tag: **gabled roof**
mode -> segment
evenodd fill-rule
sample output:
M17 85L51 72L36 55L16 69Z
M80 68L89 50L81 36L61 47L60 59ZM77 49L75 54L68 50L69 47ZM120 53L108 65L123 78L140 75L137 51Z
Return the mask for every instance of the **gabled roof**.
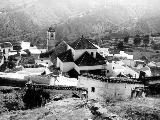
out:
M89 41L92 39L87 39L82 36L82 37L77 40L70 45L74 50L85 49L99 49Z
M96 59L101 61L102 60L106 60L104 57L97 52L96 55Z
M54 49L56 54L59 55L59 54L64 52L67 51L68 45L65 41L63 41L59 43L55 48L56 49Z
M52 59L54 59L61 53L65 52L67 50L68 44L64 41L61 42L53 49L44 53L41 53L40 56L42 58L51 56Z
M67 50L67 51L62 53L58 55L58 58L63 62L74 62L74 61L71 49Z
M72 74L75 73L79 74L74 68L70 70L67 72Z
M80 57L74 62L79 66L89 66L100 65L100 63L86 51L86 52L83 53L81 57Z
M106 62L105 61L106 59L97 52L96 54L96 58L100 63L105 64Z
M5 48L12 47L12 44L9 42L2 42L4 43L0 43L1 48Z

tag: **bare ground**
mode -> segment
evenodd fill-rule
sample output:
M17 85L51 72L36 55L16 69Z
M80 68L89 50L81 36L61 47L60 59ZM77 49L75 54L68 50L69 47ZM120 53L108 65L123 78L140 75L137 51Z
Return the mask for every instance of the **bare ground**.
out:
M47 104L43 107L30 110L18 111L6 113L0 115L0 120L92 120L142 120L160 120L160 99L154 98L138 98L130 100L116 102L107 104L101 103L87 102L80 99L69 98L67 99L57 101L53 101ZM102 113L101 114L101 115L97 117L91 113L91 109L86 106L91 106L98 107L98 112Z

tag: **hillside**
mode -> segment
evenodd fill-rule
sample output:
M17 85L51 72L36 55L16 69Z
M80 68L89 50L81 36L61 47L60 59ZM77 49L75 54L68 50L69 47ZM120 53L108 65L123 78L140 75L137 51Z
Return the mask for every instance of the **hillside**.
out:
M26 0L28 1L20 0L0 0L1 4L0 5L0 39L7 40L21 40L30 41L36 45L46 45L46 31L48 27L52 25L57 24L57 33L56 37L57 41L61 41L62 39L68 42L72 42L73 41L83 34L88 37L90 37L94 39L97 44L102 37L108 36L112 33L117 33L121 34L128 33L134 35L138 33L142 33L146 34L151 32L155 33L160 32L159 25L160 21L159 12L160 11L157 5L159 1L155 0L152 2L147 1L145 2L136 0L134 3L130 4L130 1L122 0L119 1L115 0L115 3L109 2L106 5L104 0L69 0Z

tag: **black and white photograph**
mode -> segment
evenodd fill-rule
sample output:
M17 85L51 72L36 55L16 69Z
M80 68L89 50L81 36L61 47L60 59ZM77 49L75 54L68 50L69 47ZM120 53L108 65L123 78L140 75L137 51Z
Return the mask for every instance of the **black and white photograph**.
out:
M160 120L160 0L0 0L0 120Z

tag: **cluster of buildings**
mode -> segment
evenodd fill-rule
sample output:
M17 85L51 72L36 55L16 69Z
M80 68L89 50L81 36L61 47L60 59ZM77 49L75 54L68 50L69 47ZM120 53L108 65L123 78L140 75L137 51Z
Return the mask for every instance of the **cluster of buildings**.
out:
M31 64L35 64L39 65L40 64L46 67L54 66L54 68L58 68L62 73L67 73L70 77L74 77L77 78L79 74L87 73L105 76L110 77L117 77L117 75L121 74L125 76L130 75L135 78L138 78L139 76L140 71L146 72L146 76L151 76L151 72L149 67L147 66L146 65L144 61L136 60L133 59L133 55L129 55L127 54L123 51L121 51L117 54L110 54L109 48L102 48L98 46L91 42L93 40L83 37L83 36L78 39L72 43L68 45L65 41L61 41L56 47L55 30L55 28L51 27L50 27L47 32L47 49L39 49L35 46L31 46L30 42L25 42L23 41L19 44L20 48L22 49L17 50L15 49L18 45L12 45L12 43L8 42L1 43L1 64L11 56L16 56L17 60L16 62L17 66L20 65L19 62L22 58L22 57L26 55L25 60L26 58L27 57L33 57L35 62ZM29 52L30 56L26 56L28 55Z
M55 32L55 28L50 27L47 32L47 49L39 49L35 46L31 46L29 42L22 41L19 45L15 45L15 46L8 42L1 44L1 64L11 56L17 59L16 64L18 66L20 65L20 61L24 60L28 58L34 58L34 62L31 64L42 65L44 68L25 68L15 73L10 73L6 74L1 73L0 77L5 77L9 74L9 76L18 76L23 78L21 79L29 79L34 81L38 81L38 83L53 85L66 85L82 87L86 87L90 90L90 94L91 98L96 97L98 92L96 88L100 89L100 86L104 86L102 87L105 88L109 85L109 89L113 88L111 86L115 86L111 91L119 91L118 89L121 89L121 93L115 93L117 94L121 94L125 91L129 94L127 91L132 89L130 86L134 87L137 85L131 85L127 86L125 83L119 88L117 88L115 84L104 84L101 82L97 82L97 80L84 78L79 76L86 74L91 74L95 75L104 76L108 78L116 77L120 75L124 77L133 78L139 78L140 73L141 71L145 72L146 76L152 76L151 71L144 61L140 60L134 60L132 55L127 55L124 51L120 51L120 53L116 54L111 54L108 48L102 48L98 46L91 42L92 40L84 37L84 35L75 41L73 43L69 44L64 41L62 41L56 46ZM52 68L58 71L55 75L51 75L52 71L48 70ZM17 46L20 46L21 49L16 50ZM64 77L65 74L68 77ZM84 86L84 80L86 84ZM86 82L89 80L91 82ZM92 82L92 84L89 83ZM30 64L32 63L27 63Z

